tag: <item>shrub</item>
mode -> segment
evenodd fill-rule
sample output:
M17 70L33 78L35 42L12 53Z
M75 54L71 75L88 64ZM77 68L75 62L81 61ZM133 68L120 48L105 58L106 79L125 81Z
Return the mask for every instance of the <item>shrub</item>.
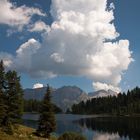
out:
M87 139L83 136L77 133L71 132L65 132L65 133L61 135L58 139L59 140L85 140Z

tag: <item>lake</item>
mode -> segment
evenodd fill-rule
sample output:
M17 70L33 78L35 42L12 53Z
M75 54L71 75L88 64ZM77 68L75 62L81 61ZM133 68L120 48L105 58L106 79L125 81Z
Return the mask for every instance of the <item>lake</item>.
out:
M68 131L72 131L80 133L87 137L87 140L140 140L140 118L138 117L98 117L95 115L91 116L85 115L81 115L63 114L60 114L56 115L57 124L56 135L60 135L65 132ZM23 115L24 123L26 125L35 128L37 127L37 122L39 115L37 114L32 114L28 113Z

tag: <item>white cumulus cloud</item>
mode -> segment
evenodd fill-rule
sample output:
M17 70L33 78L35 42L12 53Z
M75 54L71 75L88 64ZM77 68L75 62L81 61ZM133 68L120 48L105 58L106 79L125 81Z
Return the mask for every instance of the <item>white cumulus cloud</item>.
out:
M46 78L49 77L53 77L59 75L65 75L86 76L94 81L93 85L95 89L100 89L104 88L107 89L111 88L113 90L118 91L119 89L118 85L120 83L123 72L128 69L129 64L133 61L129 47L129 40L121 40L115 41L119 35L117 32L113 22L115 18L113 12L113 4L107 9L107 0L52 0L51 11L54 21L47 32L42 35L42 41L41 43L34 39L30 39L25 43L20 46L14 59L13 63L16 68L22 72L26 72L33 76Z
M33 85L33 89L41 88L45 86L44 85L40 83L37 83Z
M34 8L30 8L25 6L25 5L18 7L12 3L8 0L0 0L0 24L6 24L12 27L18 27L19 31L20 30L24 27L22 26L29 24L30 21L32 16L36 14L37 15L41 16L45 16L46 15L39 10L41 9Z
M117 87L113 86L109 84L97 82L95 82L94 81L93 86L96 91L103 89L107 91L109 90L116 91L118 94L121 90L121 89Z

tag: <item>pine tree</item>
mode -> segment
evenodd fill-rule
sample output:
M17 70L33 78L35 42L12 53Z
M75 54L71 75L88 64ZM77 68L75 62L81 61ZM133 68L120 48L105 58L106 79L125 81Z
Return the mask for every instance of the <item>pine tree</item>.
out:
M23 93L20 83L20 77L17 76L17 72L13 71L8 71L6 74L7 87L6 91L7 97L7 103L6 103L8 107L7 110L7 114L5 118L4 117L4 122L7 130L5 130L11 133L13 132L14 125L20 122L22 114L23 108L23 98L22 100Z
M4 86L5 82L5 72L3 64L3 62L1 59L0 64L0 126L2 126L3 120L6 114L6 110L7 106L5 104L6 97L5 94L5 90Z
M19 122L21 119L23 107L22 102L23 104L23 100L22 98L23 92L20 83L20 77L18 77L16 72L15 71L11 71L5 72L4 65L3 66L3 61L0 61L0 127L3 128L3 132L4 131L11 134L16 123L20 123Z
M49 85L47 85L47 88L46 93L43 100L41 107L40 116L39 123L37 131L37 134L43 137L48 138L49 138L51 133L55 131L56 127L56 123L55 116L53 108L53 105L51 101L51 91Z

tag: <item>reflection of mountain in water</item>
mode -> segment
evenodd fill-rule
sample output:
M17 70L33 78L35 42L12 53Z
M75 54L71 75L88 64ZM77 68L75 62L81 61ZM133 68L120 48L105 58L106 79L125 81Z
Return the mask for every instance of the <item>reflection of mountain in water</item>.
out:
M120 117L105 117L95 118L97 116L85 116L81 115L63 114L58 114L56 115L57 127L56 134L59 135L67 131L71 131L80 133L86 136L87 140L140 140L140 132L139 134L140 128L140 118ZM35 128L37 127L37 122L39 115L40 114L33 114L27 113L23 115L23 123L28 126ZM95 117L94 118L90 118L93 117Z
M112 134L116 134L118 133L120 137L129 137L129 139L140 140L140 118L121 117L109 117L107 118L93 118L81 119L78 121L77 121L82 127L86 127L85 126L89 129L92 129L94 131L103 132Z

